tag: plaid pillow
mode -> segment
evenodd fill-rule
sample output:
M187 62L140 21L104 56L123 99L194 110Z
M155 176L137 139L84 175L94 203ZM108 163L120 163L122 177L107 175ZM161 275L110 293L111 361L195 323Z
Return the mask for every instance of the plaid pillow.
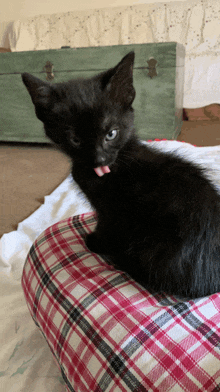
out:
M88 213L72 218L66 219L46 229L33 245L25 263L22 280L22 285L31 315L46 339L60 369L68 391L91 392L112 391L131 391L135 392L148 391L188 391L192 392L203 391L220 391L220 295L216 294L200 299L185 301L172 297L150 293L135 282L126 274L109 265L100 256L88 252L84 242L84 235L94 230L96 219L94 213Z

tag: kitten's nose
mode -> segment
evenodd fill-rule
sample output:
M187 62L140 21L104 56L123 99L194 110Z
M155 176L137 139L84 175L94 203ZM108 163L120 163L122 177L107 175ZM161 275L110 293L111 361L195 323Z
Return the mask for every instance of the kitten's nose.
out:
M102 165L105 163L106 159L103 155L98 155L96 158L96 164L101 166Z
M96 151L95 162L97 166L104 166L106 163L106 154L102 147L100 145L96 145Z

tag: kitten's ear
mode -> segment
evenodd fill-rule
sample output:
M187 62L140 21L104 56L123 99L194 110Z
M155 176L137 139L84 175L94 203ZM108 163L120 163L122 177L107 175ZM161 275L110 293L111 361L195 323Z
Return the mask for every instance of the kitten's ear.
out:
M48 115L49 111L53 106L56 99L55 97L56 95L53 87L50 83L43 81L40 79L32 75L27 73L23 73L22 75L22 79L31 97L33 103L35 107L35 110L37 118L44 122L48 119Z
M133 51L125 56L113 70L113 75L106 86L106 90L108 93L110 99L116 102L125 107L127 107L131 105L135 97L135 90L133 86L133 71L134 59L135 55Z
M24 83L28 91L35 106L37 105L46 106L47 106L48 103L50 99L52 91L52 86L47 82L43 81L40 79L32 75L27 73L24 73L20 76L22 76L23 83Z

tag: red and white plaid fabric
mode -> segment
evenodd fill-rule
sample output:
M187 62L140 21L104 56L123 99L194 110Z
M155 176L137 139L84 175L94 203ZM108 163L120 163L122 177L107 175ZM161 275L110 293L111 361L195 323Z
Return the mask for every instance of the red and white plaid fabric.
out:
M68 391L75 392L111 392L126 391L139 392L145 391L174 392L187 391L191 392L208 391L212 392L220 391L220 293L204 298L186 301L164 295L152 294L133 281L129 276L109 265L100 257L89 252L84 243L84 235L94 230L96 219L93 212L64 220L46 229L33 245L26 260L22 280L22 285L30 312L36 324L44 335L59 366Z

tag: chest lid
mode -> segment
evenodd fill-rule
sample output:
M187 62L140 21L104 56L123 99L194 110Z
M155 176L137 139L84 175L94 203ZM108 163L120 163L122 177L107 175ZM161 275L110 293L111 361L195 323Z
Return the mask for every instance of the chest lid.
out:
M1 53L0 74L11 74L27 72L30 73L46 73L46 65L49 60L53 65L53 73L74 71L79 72L91 71L100 72L108 69L116 65L119 59L126 55L130 51L135 50L135 69L142 68L150 68L148 61L153 58L157 61L156 68L167 68L184 66L184 46L173 42L167 43L145 44L117 45L115 46L80 48L74 49L65 49L32 51Z

